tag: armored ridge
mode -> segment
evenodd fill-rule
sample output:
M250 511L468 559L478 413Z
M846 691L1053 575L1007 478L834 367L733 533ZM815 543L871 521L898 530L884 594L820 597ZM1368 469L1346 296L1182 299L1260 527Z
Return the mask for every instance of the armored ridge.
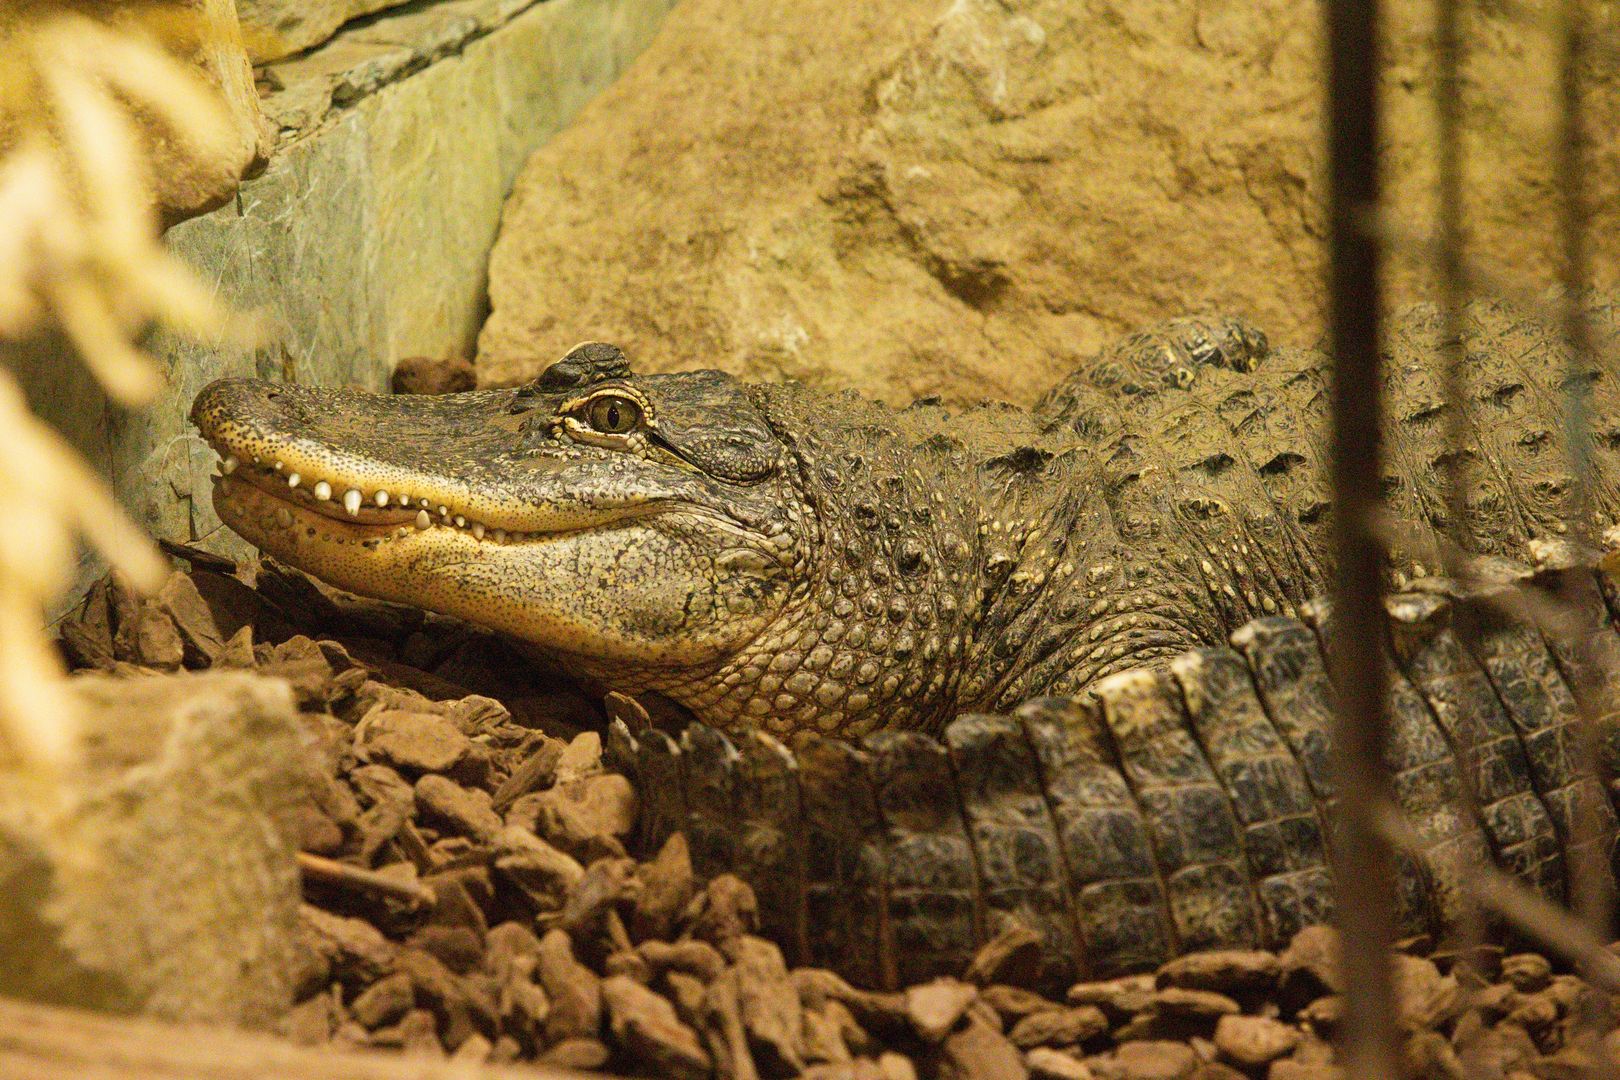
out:
M958 413L927 403L901 410L797 387L751 386L711 372L639 377L611 346L583 346L521 389L412 400L233 380L206 388L192 414L226 462L215 500L223 519L270 553L349 590L450 613L515 636L609 686L671 698L702 722L675 744L658 733L620 733L620 751L653 795L649 831L689 830L708 870L738 867L768 896L784 938L876 983L957 964L970 945L1014 919L1042 930L1053 972L1117 971L1184 948L1278 939L1324 912L1331 797L1323 764L1327 692L1311 605L1330 571L1322 439L1327 359L1309 351L1271 350L1242 323L1182 321L1126 342L1088 363L1033 412L992 404ZM1571 489L1563 441L1562 355L1554 336L1498 305L1470 311L1471 438L1453 452L1443 442L1448 407L1433 385L1433 313L1406 318L1391 341L1388 480L1396 585L1428 584L1399 603L1396 769L1405 808L1426 845L1402 879L1406 925L1433 929L1455 908L1455 870L1470 842L1551 896L1563 892L1575 785L1567 661L1531 628L1501 625L1471 659L1444 628L1441 475L1449 452L1469 458L1468 526L1481 574L1499 581L1578 570L1558 545ZM1590 370L1597 466L1592 502L1604 524L1614 521L1620 412L1612 357ZM1461 747L1474 746L1485 836L1472 842L1451 809ZM1616 644L1597 591L1586 618L1606 651ZM807 838L782 827L801 811L814 825ZM806 741L794 754L759 733ZM1614 307L1593 312L1612 331Z

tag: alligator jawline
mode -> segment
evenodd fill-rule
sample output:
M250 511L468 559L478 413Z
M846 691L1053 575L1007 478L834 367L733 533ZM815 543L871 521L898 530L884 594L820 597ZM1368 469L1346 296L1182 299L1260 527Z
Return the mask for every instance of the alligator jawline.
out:
M235 470L231 475L215 477L216 485L229 497L235 497L238 486L245 486L293 509L310 513L349 528L372 526L395 526L411 524L422 507L396 505L385 508L364 504L353 515L344 508L339 494L322 499L313 494L309 484L290 488L285 476L274 470L251 468Z
M388 494L386 504L377 503L378 492L365 492L344 482L311 478L284 469L279 461L273 466L260 463L243 464L226 449L221 449L222 473L214 476L216 489L227 501L239 501L241 489L246 488L332 532L350 532L358 536L402 536L443 527L471 535L475 540L511 544L546 541L597 529L619 527L630 521L666 512L668 507L649 504L594 511L594 517L573 527L538 530L510 529L469 517L453 506L430 497ZM353 508L345 501L353 493Z
M354 517L333 500L320 500L306 492L287 488L273 471L267 477L244 478L239 474L214 477L216 493L228 504L246 511L253 500L261 500L260 509L286 510L288 517L278 520L284 529L301 525L322 530L334 537L346 535L355 539L395 541L449 530L472 541L510 546L545 543L595 529L616 527L635 515L626 515L579 528L544 532L518 532L489 528L435 507L430 513L424 504L413 504L412 508L388 509L363 506Z

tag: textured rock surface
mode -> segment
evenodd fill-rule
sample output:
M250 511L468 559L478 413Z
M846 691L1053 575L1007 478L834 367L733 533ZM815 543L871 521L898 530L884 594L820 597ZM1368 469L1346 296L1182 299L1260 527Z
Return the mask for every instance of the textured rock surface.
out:
M325 41L346 21L402 4L406 0L236 0L243 27L248 31L252 59L257 64L282 58Z
M1249 316L1278 342L1304 343L1320 333L1322 212L1318 11L1282 0L1173 4L1112 0L917 0L853 7L836 0L782 4L687 0L627 76L535 156L519 182L491 263L492 316L480 340L481 379L494 382L530 376L582 338L617 341L643 370L712 366L756 376L788 375L903 401L927 392L1027 400L1111 336L1159 318L1210 308ZM1554 100L1547 35L1498 14L1477 13L1467 109L1477 165L1469 198L1477 253L1541 286L1551 281L1557 249L1547 138ZM1390 4L1393 44L1389 74L1391 204L1402 227L1422 233L1432 220L1433 124L1427 3ZM1620 78L1611 66L1591 73L1592 191L1611 190L1620 171ZM1595 206L1590 230L1601 275L1612 275L1620 249L1620 203ZM1434 290L1413 255L1393 265L1396 300L1428 299Z
M277 1020L292 1001L293 946L299 894L293 838L275 825L301 795L304 764L294 703L284 683L239 672L128 680L89 675L74 682L88 723L86 762L71 775L70 810L54 834L35 791L16 778L0 776L0 993L44 1001L260 1027Z
M261 113L253 72L233 10L232 0L186 0L177 6L193 11L200 23L194 44L178 47L178 51L218 91L228 107L234 139L231 155L214 160L205 160L192 153L178 151L171 137L159 130L148 133L154 150L153 171L160 200L171 220L180 220L224 204L236 191L241 178L261 165L272 152L274 134Z

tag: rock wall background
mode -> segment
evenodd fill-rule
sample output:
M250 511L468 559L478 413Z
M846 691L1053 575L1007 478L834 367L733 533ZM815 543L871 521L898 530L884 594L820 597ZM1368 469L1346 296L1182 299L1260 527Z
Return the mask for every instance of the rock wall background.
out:
M583 338L616 340L644 370L715 366L752 376L848 385L897 401L928 392L1029 401L1085 353L1143 323L1199 310L1245 313L1281 342L1308 343L1322 332L1322 177L1319 7L1278 0L903 0L881 5L683 0L630 71L530 160L508 205L489 271L493 314L480 336L480 378L490 383L527 377ZM1466 84L1474 252L1488 266L1545 286L1555 277L1556 235L1550 152L1555 113L1553 47L1547 34L1498 13L1476 12ZM1427 233L1433 214L1432 4L1424 0L1391 2L1388 160L1393 218L1404 232ZM1589 72L1594 210L1590 234L1601 285L1616 282L1620 204L1608 197L1620 179L1620 77L1608 62ZM1404 303L1433 296L1424 259L1408 251L1391 266L1394 300Z
M277 60L325 41L341 26L350 20L396 6L405 0L237 0L237 9L243 25L248 32L249 54L255 63Z

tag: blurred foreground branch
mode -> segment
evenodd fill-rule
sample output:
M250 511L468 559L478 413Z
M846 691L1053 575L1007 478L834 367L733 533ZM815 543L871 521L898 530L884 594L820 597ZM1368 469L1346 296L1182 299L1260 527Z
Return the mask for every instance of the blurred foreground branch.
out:
M1586 979L1610 993L1620 993L1620 960L1586 922L1568 909L1545 898L1493 865L1471 864L1459 880L1473 902L1486 909L1520 933L1574 964ZM1395 848L1422 858L1423 844L1397 806L1386 802L1375 808L1373 817L1382 836Z
M161 246L154 171L137 119L160 128L165 143L201 160L238 153L229 113L213 89L128 16L148 14L170 26L183 10L154 3L127 7L117 29L60 5L33 2L16 9L0 57L0 357L8 361L0 375L0 496L9 510L0 530L0 757L46 775L72 761L74 720L70 698L60 685L65 673L43 630L44 612L71 583L78 542L88 543L138 589L157 587L166 565L151 543L119 508L106 486L57 434L30 414L13 371L21 341L54 331L66 338L114 401L132 407L149 402L163 386L163 372L135 343L155 325L204 341L250 338L255 328L220 304L205 285Z

